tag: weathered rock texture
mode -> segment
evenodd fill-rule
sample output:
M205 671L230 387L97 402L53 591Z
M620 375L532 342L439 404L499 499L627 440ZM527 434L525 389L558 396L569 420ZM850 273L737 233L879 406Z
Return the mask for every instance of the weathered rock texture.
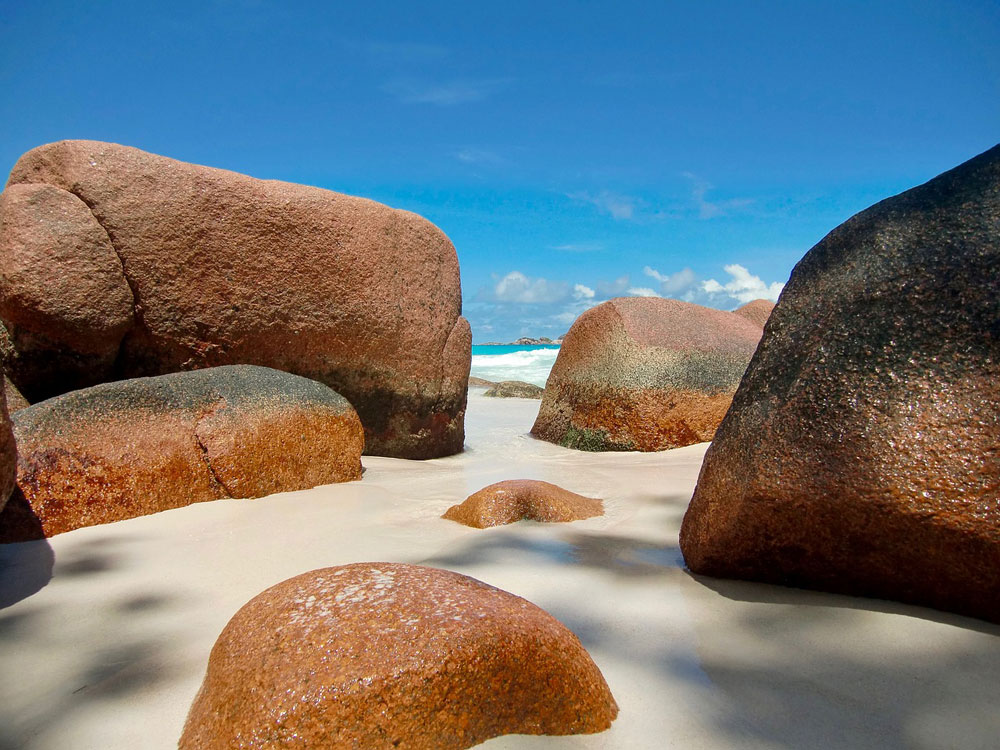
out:
M253 366L230 366L98 385L47 400L17 412L13 417L17 451L17 492L0 518L0 541L20 541L220 498L248 498L360 478L363 431L355 411L345 399L321 383L279 371Z
M523 599L454 572L394 563L362 563L312 571L274 586L250 601L229 622L213 648L204 682L193 704L179 746L184 750L227 748L406 748L436 750L467 748L496 735L593 733L608 728L618 709L603 677L575 636L547 613Z
M493 386L497 385L495 382L474 376L470 376L468 380L469 386L494 387Z
M551 483L537 480L505 480L488 486L471 495L462 503L451 507L442 517L476 528L485 528L527 520L542 522L568 522L603 515L603 501L577 494Z
M768 324L767 331L708 453L681 531L681 549L693 572L901 600L1000 621L1000 325L1000 146L995 148L921 186L877 204L844 223L811 249L796 267Z
M633 297L614 299L586 311L575 321L565 339L547 382L539 412L531 432L544 440L583 450L660 450L711 440L761 336L761 327L741 316L671 299Z
M522 381L503 381L496 384L482 395L487 397L510 398L518 398L541 399L544 389L533 384Z
M11 414L21 409L26 408L30 405L24 397L7 377L4 376L3 379L8 411Z
M762 299L758 299L747 303L736 309L733 313L745 317L763 328L776 304L768 300Z
M31 402L109 380L238 363L265 365L324 382L352 401L365 426L368 452L412 458L440 456L462 450L471 336L461 312L459 269L455 250L443 233L421 217L367 200L306 186L254 179L240 174L176 161L119 145L87 141L62 141L28 151L13 168L0 208L0 318L10 334L0 339L9 376Z
M15 488L16 466L16 447L9 413L7 407L5 389L4 385L0 382L0 518L7 502Z

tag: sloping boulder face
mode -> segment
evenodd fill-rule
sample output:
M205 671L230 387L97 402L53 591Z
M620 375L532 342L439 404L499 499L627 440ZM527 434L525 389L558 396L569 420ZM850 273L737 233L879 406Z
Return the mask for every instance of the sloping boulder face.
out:
M679 542L692 572L903 600L1000 622L1000 289L1000 146L995 148L921 186L877 204L844 223L811 249L795 268L727 416L705 458L695 493L683 522Z
M133 295L124 277L121 263L107 234L85 203L69 191L45 184L13 184L0 194L0 319L3 323L0 340L6 367L13 374L19 387L35 400L111 379L122 338L133 325Z
M763 328L776 304L769 300L761 299L757 299L745 304L733 311L737 315L745 317Z
M603 515L603 501L577 494L552 483L536 480L505 480L486 487L469 496L463 503L453 506L441 517L475 528L485 528L527 520L542 522L568 522Z
M254 179L240 174L176 161L119 145L88 141L64 141L36 148L22 156L11 173L8 190L46 190L74 202L85 228L59 224L48 238L28 238L31 251L21 250L29 282L46 275L51 262L38 246L71 248L102 238L101 259L118 260L116 283L132 317L116 346L108 333L97 366L83 366L98 355L77 345L73 336L56 336L85 305L64 293L90 298L73 252L67 251L59 289L46 291L50 322L23 334L25 321L40 304L34 297L24 303L25 315L17 318L0 308L0 319L14 328L9 375L31 401L56 395L87 381L144 376L236 363L262 365L302 375L329 385L351 401L364 423L368 453L422 459L461 451L472 339L461 311L459 268L454 248L442 232L423 218L370 201L308 186ZM75 364L66 380L34 372L45 365L47 353ZM15 225L30 224L31 214L18 207Z
M191 708L179 745L182 750L212 750L226 748L398 748L459 750L503 734L567 734L599 732L609 727L619 710L601 674L576 637L553 617L524 599L450 571L394 563L362 563L312 571L276 585L251 600L229 621L212 650L205 680Z
M17 450L17 496L0 517L0 542L21 541L215 499L256 497L360 478L363 431L355 411L346 400L323 384L283 372L255 366L230 366L103 384L50 399L17 412L13 418Z
M550 374L532 433L547 441L582 450L624 450L657 451L711 440L760 338L761 328L746 318L729 313L671 299L633 297L610 300L583 313L569 330Z

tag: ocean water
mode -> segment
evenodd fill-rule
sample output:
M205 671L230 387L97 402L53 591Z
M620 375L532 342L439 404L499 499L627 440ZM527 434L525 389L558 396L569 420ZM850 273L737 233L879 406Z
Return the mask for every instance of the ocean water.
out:
M549 373L559 352L559 345L539 346L502 346L472 345L471 375L496 382L511 380L518 380L544 387Z

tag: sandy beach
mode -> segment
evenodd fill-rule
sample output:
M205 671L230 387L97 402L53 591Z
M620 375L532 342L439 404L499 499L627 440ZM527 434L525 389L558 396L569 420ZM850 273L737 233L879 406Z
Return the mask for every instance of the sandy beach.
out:
M528 599L554 615L577 634L605 676L622 710L611 729L598 735L566 737L500 737L482 745L494 748L900 748L994 748L1000 733L1000 626L906 605L695 577L686 572L677 544L679 524L694 487L706 444L653 454L576 452L528 436L539 401L483 398L481 387L470 391L465 453L425 462L364 456L364 480L257 499L211 502L103 526L80 529L43 541L0 546L0 749L174 748L217 635L237 609L266 587L311 569L359 561L394 561L436 566L464 573ZM522 523L478 531L439 518L448 507L491 482L514 478L542 479L605 501L605 516L567 524Z

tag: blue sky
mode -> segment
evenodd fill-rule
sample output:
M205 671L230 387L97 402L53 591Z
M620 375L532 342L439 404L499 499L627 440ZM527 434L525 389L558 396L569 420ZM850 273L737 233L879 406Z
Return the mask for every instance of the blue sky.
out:
M746 297L774 295L800 257L833 227L873 202L925 181L1000 141L1000 4L993 2L599 2L551 3L393 2L64 2L0 0L0 162L8 169L29 148L66 137L116 141L188 161L353 193L418 212L442 227L456 245L462 269L465 310L477 342L564 333L579 311L613 295L656 293L732 309Z

